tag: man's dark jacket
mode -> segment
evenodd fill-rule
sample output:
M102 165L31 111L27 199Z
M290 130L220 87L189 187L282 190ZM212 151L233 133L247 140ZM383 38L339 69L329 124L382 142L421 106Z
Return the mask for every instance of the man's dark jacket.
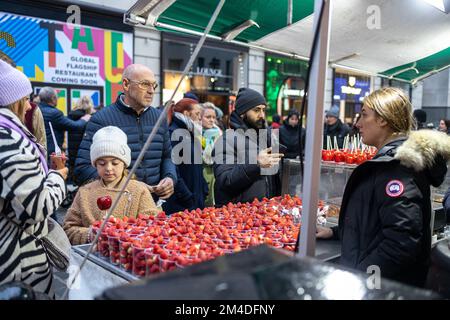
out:
M250 202L257 198L261 200L264 197L272 197L280 194L280 185L278 173L267 175L261 174L261 169L256 163L256 157L253 165L250 162L249 155L252 153L256 155L264 148L259 146L257 141L245 136L245 146L244 150L238 150L238 144L232 142L227 146L227 135L232 133L228 129L221 138L216 143L213 151L214 163L213 167L215 178L215 198L216 206L221 206L231 202L235 203L240 202ZM236 130L236 135L243 137L245 132L250 129L239 116L235 111L230 115L230 129ZM267 128L268 135L267 142L269 148L270 146L270 128ZM227 155L230 159L234 158L234 164L227 164ZM217 162L219 158L222 163ZM244 155L246 158L239 158ZM217 145L221 142L221 146Z
M88 181L97 177L97 170L91 165L90 154L90 147L92 143L93 135L100 129L107 126L115 126L124 131L128 139L128 145L131 150L131 168L137 159L161 112L155 108L149 107L139 115L131 108L123 104L119 96L114 104L104 108L92 116L86 128L85 134L79 148L75 168L75 174L81 185ZM167 122L163 121L144 157L136 172L137 179L149 185L155 185L159 183L161 179L168 177L172 178L175 186L177 176L175 166L171 159L171 146L169 132Z
M346 136L351 133L351 130L349 126L345 124L339 119L338 118L336 123L332 125L325 124L324 128L324 132L323 147L325 150L327 147L327 136L330 136L332 142L334 145L334 137L336 137L339 148L343 148L344 141L345 137Z

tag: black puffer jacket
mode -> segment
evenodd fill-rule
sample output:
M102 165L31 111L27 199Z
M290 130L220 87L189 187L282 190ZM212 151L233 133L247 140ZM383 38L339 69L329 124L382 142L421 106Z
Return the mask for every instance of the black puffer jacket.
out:
M68 141L69 167L73 170L78 151L78 149L83 139L85 129L81 131L69 131L68 134ZM80 119L86 114L86 110L77 109L79 110L74 110L69 113L68 118L74 121L76 121Z
M331 138L332 143L334 143L334 137L336 137L338 142L339 148L343 148L344 141L345 137L346 136L351 133L351 130L348 125L344 124L339 118L336 123L330 126L327 124L325 124L324 129L324 131L323 148L326 149L327 145L327 136L330 136Z
M287 151L284 156L285 158L294 159L299 156L300 142L299 144L300 138L300 126L298 125L294 127L289 124L289 118L296 114L298 118L300 113L291 110L288 115L280 129L279 134L280 143L287 147ZM301 127L302 151L304 151L305 145L305 129Z
M224 205L230 202L249 202L254 200L254 198L272 197L280 194L280 186L277 166L270 170L271 175L268 175L268 170L264 171L256 164L256 155L261 151L257 141L251 138L247 134L249 129L236 112L232 112L230 119L230 124L231 130L225 131L223 137L216 142L213 152L215 183L215 202L217 207ZM244 139L245 134L245 148L241 150L235 141L240 138ZM267 143L270 148L270 137L271 131L269 127L267 130L268 136ZM254 164L250 164L249 154L254 154ZM228 164L227 158L234 159L234 164ZM235 133L235 139L229 139L233 132ZM229 137L227 142L227 136Z
M348 181L344 193L339 220L339 226L333 229L334 236L341 239L342 247L341 264L366 272L369 266L379 266L382 276L416 286L423 286L427 275L431 243L430 220L431 216L430 185L438 186L443 182L447 170L446 160L450 159L450 139L444 134L427 130L411 132L408 140L404 138L393 141L381 149L373 159L362 164L355 169Z

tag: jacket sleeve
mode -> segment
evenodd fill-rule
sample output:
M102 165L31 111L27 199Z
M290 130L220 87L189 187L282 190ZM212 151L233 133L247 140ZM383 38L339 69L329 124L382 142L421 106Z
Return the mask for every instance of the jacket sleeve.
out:
M20 134L13 132L12 136L6 129L0 129L0 141L3 140L1 146L3 150L0 154L0 170L2 178L0 192L0 197L10 202L12 207L16 213L16 217L20 222L30 224L36 224L44 220L56 211L66 196L66 191L65 182L61 175L55 171L50 171L47 176L40 167L37 156L33 154L30 148L10 148L7 144L10 140L13 144L20 139Z
M78 131L82 131L84 130L87 122L81 119L76 121L74 121L67 117L59 110L56 110L59 112L55 113L55 117L53 121L52 120L52 125L56 128L60 130Z
M217 143L213 150L214 166L213 164L214 174L216 180L215 184L219 186L219 188L231 194L239 194L241 191L246 189L250 186L260 177L261 171L260 167L256 164L226 164L226 159L231 155L227 153L227 149L232 151L231 147L225 146L216 154L217 149ZM226 138L224 134L221 143L226 144ZM236 162L236 154L233 154L234 162Z
M177 176L175 164L173 162L171 158L172 149L171 144L171 140L169 131L166 124L165 124L166 128L164 135L164 139L161 165L160 167L161 173L161 177L163 178L170 177L173 181L174 187L177 183Z
M103 127L101 120L96 113L88 123L86 127L85 133L81 142L78 150L78 154L75 162L75 166L74 173L80 185L98 177L97 170L91 165L90 156L90 149L92 142L93 135L97 131Z
M365 270L371 265L375 265L379 267L383 277L390 277L403 270L405 265L411 265L415 263L421 247L421 239L423 235L423 222L422 203L429 199L424 199L422 193L416 184L412 176L394 172L379 175L376 181L376 203L379 204L378 214L381 222L381 231L383 239L377 247L362 261L358 264L358 269ZM404 187L404 191L397 197L391 197L386 192L386 185L393 180L399 180Z
M146 186L143 186L140 196L138 213L140 213L148 215L155 215L159 212L154 201L150 193L150 192Z
M81 199L81 190L79 190L76 195L73 202L71 207L68 210L64 221L63 228L67 235L72 245L79 245L83 244L88 243L88 236L89 228L83 225L81 216L82 214L80 205Z

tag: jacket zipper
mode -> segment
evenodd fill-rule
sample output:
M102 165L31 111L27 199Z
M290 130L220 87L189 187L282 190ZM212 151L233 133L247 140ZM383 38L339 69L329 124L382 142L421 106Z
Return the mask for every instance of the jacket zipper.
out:
M139 133L139 140L141 145L141 149L143 149L144 145L144 135L142 127L140 120L140 116L138 115L136 119L138 127ZM147 173L145 168L144 170L144 177L143 181L147 181ZM142 167L142 162L140 166Z

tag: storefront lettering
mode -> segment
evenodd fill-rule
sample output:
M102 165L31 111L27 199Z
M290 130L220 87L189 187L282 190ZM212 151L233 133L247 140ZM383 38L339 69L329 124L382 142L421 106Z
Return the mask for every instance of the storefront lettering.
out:
M72 49L78 49L79 42L83 42L86 43L88 51L94 51L94 45L92 36L92 32L90 28L83 28L84 30L84 35L81 35L81 28L75 28L74 31L72 43Z
M358 95L360 94L362 89L360 88L351 87L347 86L341 86L341 92L345 94L349 94Z
M62 31L63 29L63 25L54 23L52 23L45 21L40 21L39 25L41 29L47 29L48 33L48 48L49 56L48 54L49 64L48 62L49 67L56 67L56 57L55 53L56 47L56 31Z
M196 72L195 74L200 75L209 76L218 77L222 76L222 70L220 69L207 68L203 68L197 67Z

